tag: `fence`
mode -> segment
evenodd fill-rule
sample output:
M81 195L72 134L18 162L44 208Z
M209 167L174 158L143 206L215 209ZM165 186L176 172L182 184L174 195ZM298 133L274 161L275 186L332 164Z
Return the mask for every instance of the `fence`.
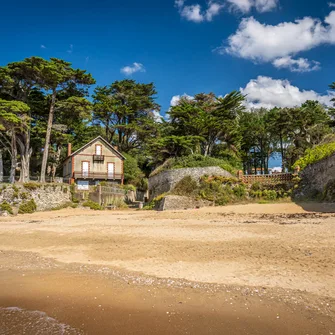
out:
M60 177L56 177L54 178L46 176L45 178L45 182L48 183L69 183L69 179L64 178ZM0 179L0 184L3 183L9 183L10 181L10 177L8 176L2 176L1 181ZM40 176L30 176L29 179L29 181L36 182L40 182ZM15 176L15 182L19 182L19 176Z
M244 175L242 171L238 171L238 179L240 179L243 183L248 184L252 184L258 182L264 184L268 184L272 185L273 184L277 184L291 182L294 177L294 173L284 173L260 175Z

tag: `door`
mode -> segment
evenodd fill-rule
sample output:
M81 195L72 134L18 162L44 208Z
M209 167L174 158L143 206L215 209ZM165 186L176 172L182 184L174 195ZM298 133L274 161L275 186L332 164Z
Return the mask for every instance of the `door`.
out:
M85 161L83 161L82 164L82 174L83 178L85 178L89 177L89 162Z
M108 163L107 165L108 179L114 179L114 170L115 164L113 163Z

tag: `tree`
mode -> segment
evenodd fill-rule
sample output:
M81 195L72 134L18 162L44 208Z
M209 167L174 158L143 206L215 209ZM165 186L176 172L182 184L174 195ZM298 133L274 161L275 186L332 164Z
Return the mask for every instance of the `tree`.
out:
M105 129L105 137L108 142L117 145L122 151L127 152L131 150L140 148L149 138L155 136L157 129L157 125L154 112L159 111L160 107L155 101L156 90L153 84L144 84L138 83L133 80L114 81L110 86L98 87L95 89L93 97L94 101L94 110L93 119L96 124L101 124Z
M172 129L171 135L176 136L186 136L188 140L194 139L194 143L200 143L200 150L193 148L195 152L197 151L206 156L211 156L215 145L225 143L230 149L235 150L238 146L239 139L238 124L238 115L244 108L242 104L244 97L238 92L234 91L222 98L216 97L213 93L205 94L204 93L198 94L192 99L182 98L177 105L172 107L168 113L171 121L170 122Z
M76 89L82 87L84 88L95 83L95 81L90 74L87 74L85 70L75 69L71 68L71 63L56 58L52 58L42 66L39 83L41 87L49 92L51 97L47 127L41 169L41 176L40 178L41 182L45 182L45 177L48 157L49 153L49 149L52 126L54 118L54 113L58 95L68 90ZM73 104L73 101L68 101L69 105Z
M27 114L29 110L29 106L22 102L16 101L7 101L0 98L0 124L1 136L4 142L10 146L11 162L10 179L10 183L14 183L15 179L15 174L17 162L17 134L27 132L28 128L29 117Z
M30 57L32 58L27 58L22 61L10 63L4 67L0 67L0 98L11 100L21 101L25 103L30 107L29 111L30 121L32 112L31 103L31 95L38 87L41 75L41 66L46 62L42 58L36 57ZM19 146L21 162L20 177L20 182L25 182L29 180L30 162L32 151L30 140L31 140L31 126L29 122L27 125L27 131L18 134L17 140L19 141Z

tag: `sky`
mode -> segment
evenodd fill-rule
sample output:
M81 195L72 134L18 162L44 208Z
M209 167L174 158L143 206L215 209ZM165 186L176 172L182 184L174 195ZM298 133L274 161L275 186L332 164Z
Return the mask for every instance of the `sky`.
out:
M333 94L328 87L335 79L334 73L335 29L335 4L324 0L163 0L102 0L91 1L85 0L60 0L55 2L16 0L18 1L2 1L0 13L1 42L0 47L0 66L32 56L55 57L67 60L77 68L85 69L93 75L99 85L108 85L115 81L128 78L145 83L154 82L157 90L157 102L162 106L160 114L165 115L171 105L176 103L181 95L193 95L202 92L213 92L218 95L224 95L234 90L239 90L247 96L247 107L297 106L309 98L329 105Z

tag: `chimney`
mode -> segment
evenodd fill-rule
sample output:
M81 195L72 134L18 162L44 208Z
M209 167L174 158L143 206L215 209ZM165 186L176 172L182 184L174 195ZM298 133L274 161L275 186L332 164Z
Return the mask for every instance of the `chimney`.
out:
M68 158L72 153L72 144L70 143L68 143L68 156L67 154Z

